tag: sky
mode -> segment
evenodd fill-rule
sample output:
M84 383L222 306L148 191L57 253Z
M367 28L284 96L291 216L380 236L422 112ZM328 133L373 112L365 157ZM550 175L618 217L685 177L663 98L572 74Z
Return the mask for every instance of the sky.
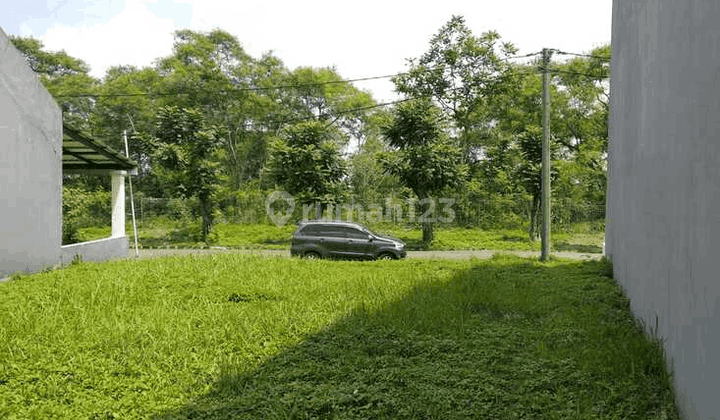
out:
M89 64L93 76L101 78L109 67L116 65L150 66L157 59L171 54L174 31L180 29L207 31L217 28L227 31L238 39L247 53L257 59L270 50L291 70L299 66L334 67L344 79L391 75L407 70L407 59L420 57L428 48L431 37L454 15L462 15L475 35L491 30L498 31L503 41L512 42L519 50L518 55L533 53L549 47L575 53L588 52L596 47L610 43L612 0L443 0L432 2L413 0L368 0L349 2L341 0L29 0L6 0L0 8L0 27L9 35L32 36L41 40L49 51L63 50ZM378 102L388 102L398 98L390 79L356 82L355 87L370 91Z

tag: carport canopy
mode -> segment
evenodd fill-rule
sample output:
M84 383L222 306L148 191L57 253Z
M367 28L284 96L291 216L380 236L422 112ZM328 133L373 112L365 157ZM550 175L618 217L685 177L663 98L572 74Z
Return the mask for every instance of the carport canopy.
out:
M63 173L88 174L94 173L98 174L103 173L109 173L113 171L127 171L131 174L136 174L137 164L125 156L113 150L101 143L64 124L63 125L63 146L62 165Z

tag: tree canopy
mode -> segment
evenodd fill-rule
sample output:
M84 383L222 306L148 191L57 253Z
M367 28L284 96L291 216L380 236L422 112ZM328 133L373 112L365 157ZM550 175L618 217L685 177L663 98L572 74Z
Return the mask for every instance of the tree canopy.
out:
M142 164L135 187L144 195L156 197L194 197L201 203L195 214L203 219L203 234L210 232L214 214L226 212L246 188L261 192L281 187L304 203L317 202L322 207L348 199L367 202L400 192L405 198L419 200L447 192L457 199L456 213L467 221L481 210L503 221L508 211L523 219L532 238L535 234L539 193L539 133L541 129L541 83L539 59L517 60L517 48L493 30L474 35L462 16L453 16L431 39L425 52L408 60L408 67L392 79L402 100L380 108L370 94L344 79L334 67L286 67L282 60L270 52L253 58L234 35L220 29L205 32L180 30L168 55L143 68L122 65L110 68L100 80L90 76L88 64L63 52L46 51L41 41L32 38L10 37L62 109L64 121L119 150L124 149L122 132L129 132L131 157ZM556 58L551 66L551 139L553 146L553 201L604 204L607 168L609 45L569 59ZM428 240L432 235L432 226L424 226ZM110 185L86 182L104 189ZM508 202L526 203L509 208Z

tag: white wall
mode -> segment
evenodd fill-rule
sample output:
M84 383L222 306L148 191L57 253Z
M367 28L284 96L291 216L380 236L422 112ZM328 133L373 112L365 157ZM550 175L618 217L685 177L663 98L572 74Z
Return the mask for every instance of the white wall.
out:
M61 112L47 91L42 87L33 71L27 66L22 56L10 43L5 33L0 28L0 276L22 270L35 271L58 262L60 257L61 231L61 191L62 127Z
M98 240L62 246L61 249L61 262L64 266L72 262L77 255L83 261L106 261L104 260L127 258L129 249L129 238L126 236L118 236Z
M631 299L633 312L651 327L658 325L658 334L667 340L665 346L674 371L678 405L685 419L720 419L720 314L715 312L720 309L720 2L703 0L614 0L613 20L609 174L606 250L613 262L615 278L622 284Z

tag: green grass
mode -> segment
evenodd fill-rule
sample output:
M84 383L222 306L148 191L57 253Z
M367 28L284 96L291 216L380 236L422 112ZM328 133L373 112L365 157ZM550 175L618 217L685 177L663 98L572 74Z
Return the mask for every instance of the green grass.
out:
M451 228L436 229L435 234L435 239L428 250L488 250L511 251L539 251L541 246L540 241L530 241L527 232L522 230L484 230L472 228ZM551 250L560 251L602 253L602 244L604 240L604 232L588 233L575 233L553 232L551 236L552 242ZM377 227L375 231L394 236L406 242L409 249L419 250L423 249L422 240L422 231L418 229L407 229L392 227Z
M543 264L527 259L501 257L486 261L407 260L382 262L308 261L233 254L78 264L56 271L20 277L0 287L0 419L80 418L93 419L204 419L267 418L428 419L432 418L643 419L679 419L659 343L645 335L630 314L628 302L602 262L570 262L558 260Z
M520 230L487 230L449 227L436 229L436 239L427 250L490 250L513 251L540 251L540 241L529 241L527 232ZM210 237L209 245L231 248L258 249L289 249L291 235L297 226L287 225L281 228L271 225L258 224L252 225L219 223L214 227ZM207 245L197 241L197 225L161 219L150 223L145 223L139 227L139 243L142 247L157 248L169 247L184 248L199 248ZM602 253L602 244L604 240L604 232L583 231L570 233L564 232L552 232L552 250L591 253ZM410 250L424 249L422 243L422 231L418 228L406 228L395 226L378 226L372 228L376 232L393 236L406 242ZM110 235L110 228L81 228L79 236L82 240L99 239ZM133 243L132 225L128 224L127 231Z

